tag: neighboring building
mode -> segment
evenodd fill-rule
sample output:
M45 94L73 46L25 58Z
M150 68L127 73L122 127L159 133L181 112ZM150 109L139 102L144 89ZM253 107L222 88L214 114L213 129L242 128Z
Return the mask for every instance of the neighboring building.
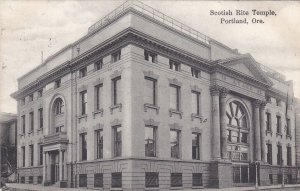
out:
M288 184L296 181L295 124L295 114L292 102L293 92L292 82L286 81L284 76L256 62L250 54L242 54L137 1L129 1L89 28L88 34L50 57L41 65L18 79L19 90L11 95L18 101L18 179L20 183L56 184L61 186L111 189L136 190L158 187L163 190L171 188L226 187L253 185L255 181L255 161L259 161L258 176L261 185L276 184L282 182L282 168Z
M1 177L5 178L9 178L9 181L14 181L15 179L14 173L16 169L17 165L17 116L16 114L6 113L0 112L0 154L1 152L0 159L0 173Z

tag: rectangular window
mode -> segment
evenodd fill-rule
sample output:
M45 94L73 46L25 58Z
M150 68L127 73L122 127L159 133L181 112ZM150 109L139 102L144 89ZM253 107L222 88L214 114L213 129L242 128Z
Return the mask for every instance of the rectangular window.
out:
M112 79L113 99L113 105L117 105L121 103L121 77L117 77L117 78Z
M43 128L43 108L39 108L38 112L39 114L39 127L40 129Z
M270 184L273 184L273 175L271 174L269 174L269 178Z
M30 102L33 101L33 94L30 94L29 96L29 100Z
M153 63L157 63L157 54L155 54L146 50L144 50L144 59Z
M271 114L267 112L266 115L267 120L266 123L266 127L267 131L272 131L271 124Z
M147 126L145 128L145 156L150 157L155 157L156 155L156 129L155 127Z
M102 90L103 84L98 84L100 85L95 86L95 109L96 111L101 109L102 107L102 98L103 98L102 96L103 92Z
M282 165L282 146L281 145L277 145L277 165Z
M178 71L180 71L180 63L170 60L169 62L169 66L171 70Z
M277 174L277 180L278 184L282 184L282 180L283 178L282 174Z
M171 173L171 187L182 187L182 173Z
M23 146L21 147L22 159L22 167L25 167L25 146Z
M192 98L191 96L192 102L192 106L191 104L192 109L192 113L198 115L199 117L200 113L200 93L195 91L192 91Z
M120 50L116 52L111 55L112 57L112 63L119 61L121 58L121 50Z
M276 106L281 106L281 100L280 99L276 99Z
M39 145L39 165L43 165L43 145Z
M55 88L57 88L61 87L61 79L59 79L55 81Z
M170 108L177 111L180 111L180 86L172 85L171 83L170 88Z
M192 179L193 177L192 182L192 186L203 186L202 175L202 173L193 173L192 176L193 176Z
M34 130L34 112L30 112L29 114L30 120L30 132L33 132Z
M43 93L43 89L39 89L41 90L38 90L38 97L42 97Z
M292 155L291 148L289 145L287 148L287 165L290 166L292 165Z
M24 185L25 181L25 177L21 177L21 183L23 183Z
M87 92L86 90L81 92L80 93L81 107L81 115L85 115L87 111Z
M113 127L113 132L114 148L113 146L114 150L114 157L120 157L122 154L122 134L121 127L119 126L115 127Z
M267 144L267 160L268 164L272 164L272 144Z
M81 78L86 76L87 74L87 67L83 67L85 68L81 68L79 71L79 77Z
M200 71L196 69L192 68L191 67L191 71L192 77L199 78L200 76Z
M291 136L291 128L290 119L287 118L286 121L286 126L287 130L286 128L286 134L290 136Z
M179 140L180 142L179 137L180 131L176 130L170 130L170 138L171 154L171 158L180 158L180 145Z
M200 140L201 134L199 133L192 133L192 159L199 160L200 160Z
M240 138L242 143L248 143L248 133L242 132L240 134Z
M103 130L101 129L102 130L97 130L95 131L96 141L96 158L99 159L103 158Z
M103 65L103 60L101 59L97 61L96 61L94 65L94 69L97 70L98 70L102 69Z
M79 174L79 187L87 187L87 174Z
M276 116L277 122L277 133L281 133L281 117L280 116Z
M29 176L29 181L28 182L29 184L33 184L33 176Z
M83 161L87 160L87 135L86 133L82 133L81 135L80 133L81 148L81 160Z
M159 187L159 173L155 172L146 172L145 175L145 187L148 188Z
M38 176L37 178L37 182L38 184L42 184L43 180L43 176Z
M102 188L103 186L103 174L101 173L95 173L94 176L94 187L97 188Z
M57 133L65 131L64 130L64 125L60 126L58 126L55 128L56 132Z
M227 140L228 142L232 142L231 135L231 130L228 130L227 128Z
M29 145L30 159L30 166L33 166L34 158L34 146L33 145Z
M156 88L157 80L152 78L146 77L145 78L145 90L144 88L145 92L144 91L145 98L144 96L145 100L145 103L153 105L157 105L156 102Z
M122 173L120 172L115 172L117 173L112 173L111 186L113 188L122 188Z
M25 115L23 115L21 116L22 120L22 134L25 134L25 128L26 124L25 121L26 123L25 119Z

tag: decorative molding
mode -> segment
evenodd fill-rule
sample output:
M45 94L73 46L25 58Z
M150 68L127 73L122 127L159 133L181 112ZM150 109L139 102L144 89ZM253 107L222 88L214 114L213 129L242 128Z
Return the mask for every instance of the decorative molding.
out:
M267 137L268 133L269 134L272 136L273 134L273 132L268 130L265 131Z
M220 97L222 98L226 98L228 94L228 92L229 92L227 88L223 87L221 87L220 90Z
M93 129L96 130L103 129L104 128L104 124L97 123L97 124L93 126Z
M277 141L276 145L282 146L281 145L283 144L279 141Z
M180 130L181 131L183 127L177 123L173 123L175 124L169 124L170 130Z
M81 92L87 90L88 86L86 85L82 85L78 88L78 92Z
M122 112L122 105L120 102L119 104L112 106L110 106L110 113L113 114L113 110L117 108L119 108L119 112Z
M110 76L111 79L113 79L117 77L121 76L122 72L122 70L115 70Z
M121 126L122 125L122 121L119 119L118 118L114 119L112 122L111 120L111 125L112 127L117 126Z
M150 70L148 71L143 71L145 77L153 78L154 79L158 80L159 76L160 75L154 74L154 72Z
M150 104L145 103L144 106L144 110L146 113L148 109L152 109L156 110L156 113L159 114L159 111L160 107Z
M178 86L182 86L182 82L178 81L178 79L174 78L172 79L168 78L170 84Z
M191 130L192 133L198 133L202 134L202 129L201 129L198 127L192 127Z
M192 85L190 86L191 90L192 91L193 91L201 93L202 91L202 89L197 86L199 85Z
M192 113L191 115L191 119L193 122L195 118L199 119L201 124L203 121L203 116Z
M256 99L252 102L253 104L254 109L255 108L259 108L261 103L261 100Z
M272 141L268 139L267 141L266 139L266 144L272 144Z
M104 78L98 78L93 82L93 86L96 86L100 84L103 84Z
M160 123L160 122L155 121L155 120L151 118L148 120L144 120L145 127L146 126L151 126L158 127Z
M86 119L84 120L87 121L87 114L83 114L85 115L81 115L77 117L78 119L78 123L81 123L82 119Z
M173 109L169 109L169 115L171 118L173 114L177 114L181 117L179 118L182 119L183 113L182 111L178 111Z
M213 85L211 85L210 88L210 92L212 96L219 96L221 87L215 84Z
M96 115L100 114L102 118L103 116L104 111L101 107L101 109L94 111L93 112L93 117L95 120Z
M82 127L78 129L78 133L80 134L85 133L87 133L87 129L83 127Z

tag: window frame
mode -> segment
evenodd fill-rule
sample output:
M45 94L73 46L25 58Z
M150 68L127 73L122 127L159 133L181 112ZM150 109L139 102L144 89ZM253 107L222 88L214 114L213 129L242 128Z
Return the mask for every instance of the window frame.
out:
M111 59L112 63L119 62L117 61L121 60L121 50L119 50L115 51L115 52L111 54Z
M57 79L55 82L55 89L61 87L61 79Z
M181 157L181 145L180 141L181 141L180 135L181 131L180 130L172 129L170 131L170 141L169 139L170 146L170 150L171 158L180 159ZM176 150L174 154L172 151L172 145L173 145L171 141L172 141L171 138L171 132L176 132L176 143L178 143L178 146L174 148L176 148ZM176 146L175 144L174 146Z
M197 143L196 150L197 148L197 156L194 157L194 147L193 143L194 139L193 140L194 136L192 139L192 159L195 160L201 160L201 153L200 155L201 147L201 133L197 133L193 132L192 135L196 135Z
M86 66L84 67L79 69L79 78L83 78L83 77L87 76L87 67Z
M171 188L175 188L182 187L183 185L182 177L182 173L171 173L170 178L170 184Z
M119 76L112 79L112 106L115 106L121 104L121 100L118 100L118 99L120 95L118 97L118 92L119 92L121 91L117 89L120 88L121 88L121 76ZM118 85L118 80L119 82L119 87Z
M152 63L157 63L157 54L154 53L150 51L146 50L144 50L144 60L145 60ZM151 57L151 61L150 59Z
M287 153L286 151L287 155L287 166L292 166L292 150L291 146L287 146Z
M30 160L30 166L34 166L34 145L32 144L30 145L29 146L29 153L30 155L29 154Z
M181 70L181 64L180 63L173 60L169 60L169 67L171 70L180 72Z
M30 132L33 132L34 130L34 113L32 110L29 114L30 128Z
M170 109L177 111L181 111L181 86L176 85L174 84L170 84L170 88L175 88L176 90L176 104L175 102L176 108L172 108ZM171 107L171 101L172 101L170 98L170 107Z
M21 147L22 157L22 167L25 167L25 163L26 155L25 150L25 146L23 146Z
M193 110L192 114L198 115L196 116L201 116L201 92L196 91L192 90L191 93L193 94L191 95L196 94L196 110L197 110L195 114Z
M111 127L113 128L113 157L121 157L122 155L122 127L119 125ZM119 130L121 134L120 133L120 138L118 141L117 137L118 139L117 135L118 131Z
M94 87L95 95L94 94L95 98L95 111L97 111L101 109L102 109L103 105L102 107L103 102L102 104L103 95L101 97L101 92L103 93L103 83L101 83L99 84Z
M277 145L277 165L282 165L282 145Z
M267 118L266 123L266 130L268 131L272 131L271 120L272 122L271 113L267 112L266 113L266 120Z
M103 178L103 173L94 173L94 187L97 188L103 188L103 181L104 183Z
M154 106L157 106L157 79L152 78L147 76L145 76L144 79L152 82L153 83L152 92L152 103L144 103L147 104Z
M94 63L94 70L97 71L102 69L103 67L103 59L102 58L98 60Z
M277 115L276 116L276 133L281 134L282 132L282 127L281 129L282 125L281 116Z
M43 165L43 156L44 158L43 154L44 156L43 151L43 145L39 144L39 165Z
M86 115L87 113L87 90L84 90L80 92L80 107L81 105L80 110L80 114L82 115Z
M26 120L25 115L23 115L21 116L22 122L22 134L25 134L26 130Z
M39 120L39 129L42 129L43 127L43 108L39 108L38 110Z
M199 186L203 186L203 173L192 173L192 186L195 187ZM200 182L199 180L200 178Z
M103 140L104 138L103 133L103 129L98 129L96 130L95 131L95 141L96 143L95 146L96 144L95 155L96 153L95 158L98 159L103 159L103 147L104 149L103 144L104 140Z
M122 179L122 172L114 172L110 175L112 175L111 178L111 188L122 188L122 182L123 184ZM121 181L119 182L115 183L117 182L115 181Z
M191 68L191 76L198 79L200 78L200 74L201 74L200 70L196 69L192 67Z
M145 128L145 137L146 135L146 128L152 129L153 143L153 154L152 156L148 150L147 152L146 145L145 143L145 156L148 157L156 157L157 155L157 147L156 149L157 145L157 128L156 126L152 126L146 125ZM145 142L146 140L146 136L144 140Z
M159 173L157 172L145 172L145 188L159 188ZM152 183L151 181L152 179Z
M272 148L272 144L270 143L265 144L267 145L267 163L272 165L273 161L273 159L272 154L273 156Z
M87 187L87 174L79 174L78 187Z
M80 154L80 157L81 161L86 161L87 159L87 133L85 132L86 133L81 133L80 136L80 147L81 145L80 152L81 150Z

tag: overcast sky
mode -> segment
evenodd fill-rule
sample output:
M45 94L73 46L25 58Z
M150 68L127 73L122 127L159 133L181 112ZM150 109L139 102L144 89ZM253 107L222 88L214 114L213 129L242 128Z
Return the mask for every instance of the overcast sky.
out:
M260 2L243 2L237 1L233 2L215 1L211 2L199 1L142 1L145 3L162 12L207 35L208 36L225 44L232 48L237 48L242 53L250 53L259 62L286 75L287 79L294 81L294 87L295 95L300 99L300 2ZM0 61L1 65L0 70L0 111L7 112L17 112L17 107L16 103L9 95L17 90L17 79L32 69L41 64L41 50L44 54L44 59L87 33L88 27L123 3L124 1L50 1L43 0L34 1L22 1L0 1ZM272 10L276 12L276 16L270 16L266 17L260 16L254 18L264 19L264 24L252 24L251 20L254 16L247 16L249 24L220 24L220 20L221 16L210 16L210 10L230 10L234 11L238 9L250 11L253 9L262 10ZM244 16L240 16L236 18L244 18ZM227 19L232 18L227 15Z

